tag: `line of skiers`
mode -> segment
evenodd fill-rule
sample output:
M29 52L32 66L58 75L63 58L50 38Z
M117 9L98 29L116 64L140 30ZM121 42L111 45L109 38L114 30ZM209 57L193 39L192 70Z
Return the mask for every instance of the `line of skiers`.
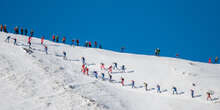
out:
M219 58L217 57L219 56L216 56L213 63L218 63ZM210 56L208 63L212 63L212 60Z

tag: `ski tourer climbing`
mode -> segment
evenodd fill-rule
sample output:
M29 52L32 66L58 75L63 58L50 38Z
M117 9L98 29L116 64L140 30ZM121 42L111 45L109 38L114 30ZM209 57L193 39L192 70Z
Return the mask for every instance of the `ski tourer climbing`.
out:
M160 87L159 83L156 87L157 87L157 93L161 93Z
M121 69L122 73L125 73L125 65L122 65Z
M124 85L124 79L125 78L121 77L121 83L123 87Z
M117 62L114 62L113 65L114 65L113 68L114 70L119 68L116 66L118 65Z
M66 57L66 53L67 52L63 51L63 59L66 60L67 58Z
M108 69L108 73L112 73L112 64Z
M174 85L172 88L173 92L173 96L175 93L177 96L178 92L177 94L177 89Z
M103 73L101 73L102 77L102 80L105 80L105 74Z
M86 63L85 61L85 57L81 57L82 63L83 64L85 65Z
M101 67L100 65L101 70L105 70L104 63L101 63Z
M194 90L192 88L190 91L191 93L191 97L194 98Z
M112 75L111 74L107 74L109 75L109 80L111 83L112 79Z
M94 71L95 78L98 79L98 75L97 71Z
M131 84L132 88L135 88L135 81L133 79Z
M144 83L144 86L146 91L148 91L148 85L145 81Z
M207 99L206 97L207 101L210 100L212 101L211 94L210 92L205 93L207 94Z
M6 37L5 42L9 43L9 39L10 41L11 36L7 36L7 39Z
M46 55L47 53L48 55L48 48L45 44L44 46Z

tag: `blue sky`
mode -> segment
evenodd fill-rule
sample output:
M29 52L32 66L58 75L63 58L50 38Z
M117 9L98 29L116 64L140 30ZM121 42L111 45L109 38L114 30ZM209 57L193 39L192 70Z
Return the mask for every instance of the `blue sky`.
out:
M181 58L183 58L198 61L207 62L209 57L220 56L220 48L219 44L220 38L220 7L219 9L220 1L218 0L0 0L1 6L1 10L0 23L8 25L11 31L12 31L15 25L26 27L35 31L35 35L40 37L43 35L49 40L54 33L61 37L65 35L70 42L72 39L77 38L83 41L87 40L100 42L104 48L112 50L119 51L122 46L126 47L126 52L144 54L153 54L155 48L160 48L162 56L174 57L176 53L179 53Z

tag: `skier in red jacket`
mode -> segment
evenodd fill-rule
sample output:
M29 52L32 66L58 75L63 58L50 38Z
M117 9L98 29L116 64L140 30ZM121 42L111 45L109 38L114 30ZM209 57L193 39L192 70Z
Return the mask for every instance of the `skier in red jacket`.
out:
M211 58L210 56L209 61L209 63L212 63Z
M41 39L41 44L45 43L44 42L44 36L42 36Z
M53 41L55 41L55 35L53 35L52 38Z

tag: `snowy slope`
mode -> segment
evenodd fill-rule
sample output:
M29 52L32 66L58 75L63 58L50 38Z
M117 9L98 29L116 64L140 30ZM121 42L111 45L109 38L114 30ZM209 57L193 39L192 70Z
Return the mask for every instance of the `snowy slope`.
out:
M27 54L23 48L28 48L27 43L27 36L8 34L0 32L0 105L0 109L3 110L109 110L162 110L160 109L169 110L220 110L220 85L220 64L209 64L173 58L151 56L131 54L121 53L105 50L80 47L72 47L68 45L60 44L47 41L45 43L48 47L48 55L45 55L44 48L40 43L40 39L34 38L32 40L33 54ZM106 81L99 79L95 79L92 71L96 70L99 72L99 76L101 77L100 72L105 72L107 79L108 75L106 71L100 70L100 63L104 62L106 67L108 67L114 62L118 62L119 65L126 65L126 73L122 73L118 70L113 70L113 82ZM83 55L86 59L90 72L89 77L80 72L82 63L80 59ZM3 40L9 35L13 38L18 38L18 45L14 47L12 39L9 44ZM211 90L215 92L213 96L214 101L206 101L206 92ZM172 95L171 90L172 86L176 86L180 95ZM190 96L190 89L194 89L197 97L192 99ZM143 82L147 82L151 91L144 91ZM159 83L163 92L159 94L154 89ZM121 87L120 80L121 76L125 78L125 86ZM63 60L62 54L63 50L67 52L67 60ZM135 80L136 88L131 88L130 84L131 80ZM195 87L191 86L193 82L197 85Z

